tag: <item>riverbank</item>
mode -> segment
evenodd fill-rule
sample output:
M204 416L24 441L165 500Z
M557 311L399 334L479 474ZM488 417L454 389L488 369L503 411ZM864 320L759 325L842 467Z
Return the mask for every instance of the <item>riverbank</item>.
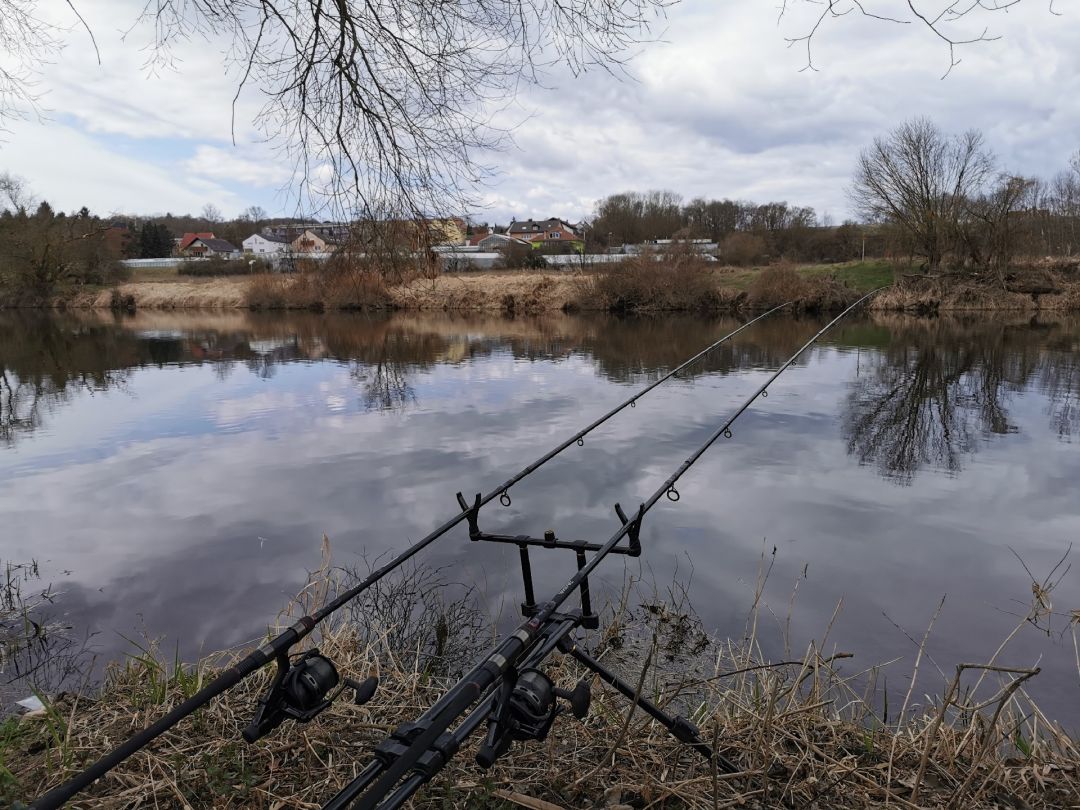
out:
M706 740L739 765L739 775L724 775L622 697L557 653L544 668L559 686L572 689L583 675L592 687L592 706L584 722L561 713L546 743L518 743L489 771L475 765L476 736L414 800L414 808L472 807L553 810L574 807L834 807L1062 808L1080 799L1080 750L1028 700L1021 686L1039 671L964 664L952 682L922 688L948 696L942 702L923 704L913 693L919 665L900 707L881 699L878 667L848 666L851 653L823 654L812 641L802 659L765 661L756 642L757 614L750 613L745 644L709 638L685 605L649 601L628 613L625 600L593 638L594 654L670 712L689 716ZM318 647L344 673L359 680L376 673L381 681L373 701L358 707L344 697L308 725L289 722L251 746L238 736L269 684L272 667L265 668L168 732L79 795L79 807L318 807L348 783L369 760L372 747L396 726L417 716L443 694L456 672L491 642L490 632L467 599L445 603L415 595L425 575L413 573L318 638ZM37 712L0 725L0 800L25 801L58 784L191 695L241 655L234 651L208 657L192 667L181 667L148 648L110 670L104 689L92 699L62 694ZM405 605L405 625L388 623L402 600L423 600ZM332 594L317 582L305 592L309 603ZM450 622L464 631L446 634Z
M870 304L874 310L918 313L993 311L1080 311L1080 267L1058 262L1053 267L1028 269L1003 284L967 275L923 276L881 260L839 264L750 268L714 267L707 265L669 269L650 262L604 271L497 271L449 274L397 284L358 282L352 279L329 292L291 276L237 276L205 279L177 276L174 272L144 273L138 279L109 288L85 290L52 302L56 307L79 309L336 309L383 309L531 314L560 311L727 311L761 308L794 298L799 308L827 310L841 307L860 293L886 285L891 287Z

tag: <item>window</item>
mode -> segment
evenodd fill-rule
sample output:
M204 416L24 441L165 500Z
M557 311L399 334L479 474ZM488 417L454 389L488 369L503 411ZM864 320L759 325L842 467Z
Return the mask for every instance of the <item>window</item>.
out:
M549 233L549 238L554 239L561 239L561 232L557 231L556 231Z

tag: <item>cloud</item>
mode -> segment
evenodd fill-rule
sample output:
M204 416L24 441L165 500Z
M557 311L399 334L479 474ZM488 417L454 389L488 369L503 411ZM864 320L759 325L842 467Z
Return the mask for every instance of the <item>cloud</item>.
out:
M55 207L73 211L84 205L99 214L197 211L210 199L223 208L239 210L244 203L234 192L217 183L206 181L194 184L180 171L170 170L168 160L158 164L128 156L110 149L95 138L75 128L56 123L25 122L14 127L9 142L0 149L0 165L27 180L36 197L49 200Z
M265 153L259 155L257 151L240 147L234 147L229 149L202 144L197 147L194 155L186 161L185 165L189 173L217 180L235 182L255 187L279 187L290 179L291 173L287 167L274 159L274 155ZM256 157L245 157L238 154L241 150L255 153Z
M601 70L574 77L554 69L544 76L544 88L525 87L516 102L495 116L497 124L513 128L514 146L479 158L499 171L477 194L485 205L478 218L504 222L511 217L559 215L576 220L591 211L597 199L621 190L663 188L694 196L789 200L841 218L849 213L844 190L860 147L907 118L926 114L950 131L979 128L1008 170L1049 177L1065 166L1068 155L1080 146L1080 106L1063 100L1080 97L1080 15L1071 10L1055 17L1042 5L1022 4L988 20L1002 39L960 49L961 64L943 81L949 50L923 26L894 24L851 15L827 22L813 43L814 71L804 71L806 50L785 40L806 30L806 16L777 21L775 10L745 3L688 0L670 9L665 28L630 64L631 77L621 81ZM104 0L84 9L101 45L102 66L76 28L62 59L45 70L46 102L69 125L68 148L97 144L87 156L117 169L96 199L146 201L148 176L161 179L149 210L196 208L211 200L226 212L254 202L275 213L289 208L296 196L273 193L292 176L292 167L261 141L254 125L261 99L247 93L232 107L238 77L225 71L226 42L194 38L178 45L176 69L147 73L146 30L138 27L124 39L120 32L138 17L142 0ZM33 167L30 181L65 207L82 206L86 185L69 184L75 155L53 160L48 141L20 128L0 150L0 164L20 171L9 154ZM798 4L790 8L811 13L821 7Z

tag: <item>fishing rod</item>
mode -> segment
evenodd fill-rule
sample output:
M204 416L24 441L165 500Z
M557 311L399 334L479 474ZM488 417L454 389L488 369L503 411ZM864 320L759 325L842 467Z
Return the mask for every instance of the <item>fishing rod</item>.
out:
M727 773L737 773L738 767L702 742L699 731L688 719L666 713L577 647L568 637L576 627L595 628L599 622L590 605L588 576L610 553L637 555L641 552L639 533L643 517L663 496L675 502L680 498L674 485L721 436L731 438L731 425L818 339L882 287L859 298L806 342L734 411L637 510L633 518L628 520L619 504L614 507L622 525L601 546L557 539L551 530L542 538L483 534L478 525L479 494L470 521L470 539L514 543L519 546L526 599L521 608L527 620L502 640L418 720L400 725L375 748L374 758L360 774L325 805L323 810L393 810L408 800L420 787L446 766L467 736L487 718L488 731L475 759L485 769L507 752L513 741L544 740L561 708L556 698L567 700L579 718L587 712L588 697L581 697L581 682L573 694L558 689L537 666L556 647L569 654L665 725L672 735L702 753ZM579 569L555 595L539 605L533 599L528 549L535 546L575 550ZM563 614L559 609L577 590L581 607ZM585 551L596 550L588 560ZM618 545L627 536L628 545Z
M354 702L359 706L371 699L379 682L373 677L359 683L349 678L340 679L332 662L316 650L310 650L294 661L290 657L292 648L321 622L465 520L470 520L470 530L479 508L497 498L503 506L511 506L510 489L574 444L584 445L584 437L657 387L757 322L790 305L791 300L761 314L728 333L586 426L485 495L478 495L470 507L457 495L462 511L373 571L357 585L344 591L313 614L303 617L226 670L203 688L63 784L42 795L30 806L35 810L51 810L58 807L179 722L272 661L276 662L277 669L269 689L260 700L253 720L243 732L244 739L250 743L269 733L287 719L308 722L331 705L346 687L354 691Z

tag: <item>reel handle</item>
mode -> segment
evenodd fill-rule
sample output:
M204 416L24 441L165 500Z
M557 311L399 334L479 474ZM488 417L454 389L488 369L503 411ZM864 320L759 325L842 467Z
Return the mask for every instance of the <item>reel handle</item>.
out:
M344 682L349 688L353 689L355 694L354 701L354 705L360 706L365 704L370 701L376 692L379 684L379 678L376 676L371 676L360 682L350 678L345 678Z
M591 689L589 683L582 678L575 686L573 690L568 690L560 688L555 688L555 694L570 704L572 714L579 720L583 720L587 717L591 703Z

